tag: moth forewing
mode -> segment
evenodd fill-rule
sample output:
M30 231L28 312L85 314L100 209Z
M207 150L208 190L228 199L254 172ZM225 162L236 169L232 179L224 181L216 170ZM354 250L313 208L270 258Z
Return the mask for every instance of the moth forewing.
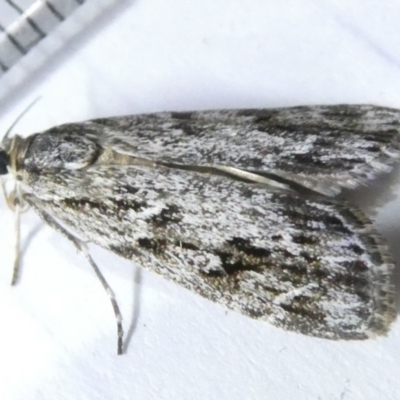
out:
M399 110L370 106L349 106L341 105L262 110L232 110L152 114L110 118L60 126L24 139L17 136L5 139L0 154L0 173L10 172L16 180L16 187L11 199L18 216L21 204L29 204L45 222L68 238L86 257L109 294L118 324L118 353L122 352L122 335L121 316L112 292L80 238L99 245L228 308L286 329L328 339L364 339L386 333L395 317L394 290L391 280L393 264L387 248L364 215L352 206L327 197L340 191L340 187L355 187L390 169L399 155Z
M119 152L162 162L202 166L206 165L228 166L264 175L268 174L277 181L281 179L298 184L327 195L337 195L342 187L353 188L366 183L381 173L388 171L399 156L400 110L370 105L333 105L327 106L308 106L266 109L252 109L185 112L170 112L99 119L80 124L71 124L67 129L83 129L88 135L94 132L101 133L101 142L103 146ZM64 130L63 126L55 129Z

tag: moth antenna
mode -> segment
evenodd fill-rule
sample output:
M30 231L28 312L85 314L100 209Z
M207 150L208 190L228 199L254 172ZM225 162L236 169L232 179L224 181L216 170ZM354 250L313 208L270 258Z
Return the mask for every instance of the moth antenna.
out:
M5 139L9 136L13 129L26 113L38 102L41 97L39 96L36 98L35 98L15 120L8 129L3 139Z

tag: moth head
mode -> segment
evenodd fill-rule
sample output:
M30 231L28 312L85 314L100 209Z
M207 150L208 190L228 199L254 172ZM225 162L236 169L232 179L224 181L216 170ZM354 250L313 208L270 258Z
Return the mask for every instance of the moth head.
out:
M4 175L8 174L8 167L10 164L10 158L8 154L4 149L0 149L0 175Z
M15 168L16 159L17 151L18 144L23 141L17 134L10 139L10 135L13 129L16 125L21 119L36 103L41 97L38 97L30 103L26 108L15 120L8 129L1 142L0 149L0 177L9 173L9 168ZM15 154L15 156L12 155Z

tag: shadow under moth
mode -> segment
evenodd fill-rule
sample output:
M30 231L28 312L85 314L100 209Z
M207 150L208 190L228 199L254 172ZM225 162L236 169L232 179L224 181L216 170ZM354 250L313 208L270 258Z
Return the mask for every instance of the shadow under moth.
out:
M395 316L394 287L391 281L394 266L387 247L361 210L335 197L344 188L355 188L390 170L399 157L400 137L400 110L367 105L335 105L280 108L158 113L91 120L86 122L66 124L23 138L17 135L3 138L0 154L0 174L12 177L15 184L6 194L8 204L15 212L17 224L22 211L31 207L44 222L68 238L89 261L110 297L117 320L118 332L118 354L123 353L123 334L120 311L110 288L87 250L85 243L92 242L209 299L230 309L288 330L327 339L360 340L386 334ZM19 263L17 250L13 281L17 280Z

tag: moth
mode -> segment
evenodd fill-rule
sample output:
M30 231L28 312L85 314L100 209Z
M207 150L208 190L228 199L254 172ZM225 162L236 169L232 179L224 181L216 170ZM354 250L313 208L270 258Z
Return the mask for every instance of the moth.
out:
M14 184L12 191L6 191L7 202L16 214L17 223L22 211L31 207L44 222L69 239L87 258L110 297L117 320L118 334L118 354L123 353L123 334L120 311L111 289L87 250L86 243L94 243L227 308L285 329L325 339L362 340L386 334L395 318L394 289L391 280L394 264L387 247L364 214L359 209L335 197L344 188L356 188L389 171L399 158L400 136L400 110L368 105L334 105L265 109L253 109L186 112L168 112L100 119L61 125L25 138L16 135L4 138L0 152L0 175L13 177ZM17 281L19 260L16 255L13 282Z

